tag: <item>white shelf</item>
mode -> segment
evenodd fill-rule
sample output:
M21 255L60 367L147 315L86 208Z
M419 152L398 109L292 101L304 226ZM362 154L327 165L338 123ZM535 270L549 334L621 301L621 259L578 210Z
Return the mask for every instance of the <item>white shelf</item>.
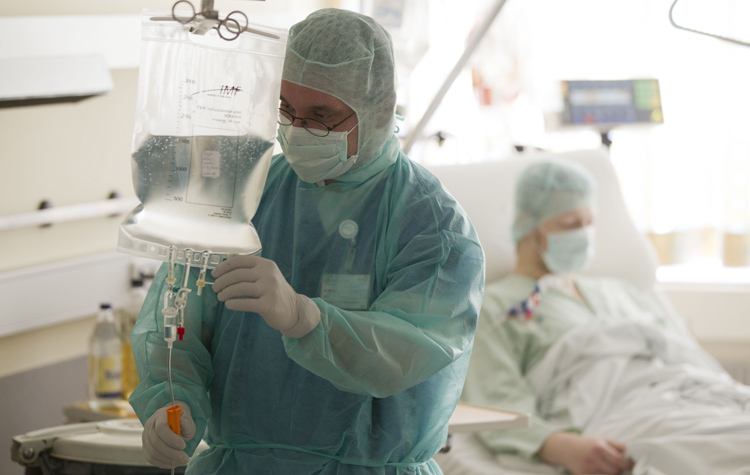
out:
M523 428L530 426L530 415L498 410L492 408L459 403L456 408L449 421L449 433L467 433L491 430Z

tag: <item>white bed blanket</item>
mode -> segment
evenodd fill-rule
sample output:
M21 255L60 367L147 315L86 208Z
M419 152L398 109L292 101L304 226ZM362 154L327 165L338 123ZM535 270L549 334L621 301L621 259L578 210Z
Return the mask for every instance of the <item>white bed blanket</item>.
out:
M584 435L602 436L628 444L628 454L637 462L632 475L727 475L750 474L750 387L737 383L709 356L691 340L666 333L660 329L632 323L592 326L571 331L551 348L545 357L527 376L539 396L539 409L542 417L560 423L584 428Z

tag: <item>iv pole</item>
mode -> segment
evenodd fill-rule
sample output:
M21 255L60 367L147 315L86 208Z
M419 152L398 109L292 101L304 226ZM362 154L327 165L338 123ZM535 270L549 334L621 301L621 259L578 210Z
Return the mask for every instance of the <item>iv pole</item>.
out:
M484 37L503 6L507 0L497 0L480 26L470 38L468 43L464 52L448 75L437 94L435 96L426 111L410 134L406 137L403 149L404 153L408 155L411 148L420 136L457 77L464 67L476 49L480 42Z

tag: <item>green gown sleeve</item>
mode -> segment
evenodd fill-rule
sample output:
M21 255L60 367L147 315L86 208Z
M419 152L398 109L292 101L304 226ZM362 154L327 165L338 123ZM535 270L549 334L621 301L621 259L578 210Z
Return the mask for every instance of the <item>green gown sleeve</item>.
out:
M190 407L192 417L196 424L196 435L187 445L185 450L190 456L201 441L211 412L207 391L213 376L210 347L218 302L214 293L205 288L201 296L197 296L196 275L191 275L191 290L185 312L185 333L183 341L174 341L172 353L172 375L174 399L187 403ZM128 400L143 424L159 409L171 403L168 381L168 371L169 351L163 335L163 316L161 311L164 306L164 295L166 291L167 264L163 264L150 288L135 326L130 335L140 383ZM175 276L179 285L182 280L184 266L175 266Z
M321 322L312 332L300 339L283 338L288 356L308 370L328 380L339 390L382 398L390 396L421 383L462 357L469 358L484 286L484 265L483 252L473 232L468 229L468 220L464 220L465 230L435 230L440 226L428 226L397 251L391 247L395 255L389 260L386 252L380 253L375 268L387 270L386 285L367 311L352 311L341 309L319 298L314 299L321 312ZM461 376L459 372L445 377L455 379L460 391Z

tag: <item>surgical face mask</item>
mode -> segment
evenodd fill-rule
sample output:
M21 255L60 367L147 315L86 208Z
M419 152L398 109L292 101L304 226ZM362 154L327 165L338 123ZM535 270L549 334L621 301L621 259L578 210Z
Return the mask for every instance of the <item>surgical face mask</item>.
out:
M551 232L547 234L547 249L542 255L542 259L547 267L552 273L559 274L564 274L579 271L585 268L589 263L594 254L595 244L595 236L593 226L587 226L575 230L558 232Z
M358 126L356 125L347 132L330 132L326 137L316 137L301 127L287 126L279 126L277 138L287 160L300 179L309 183L316 183L343 175L356 163L358 156L353 155L347 159L347 136Z

